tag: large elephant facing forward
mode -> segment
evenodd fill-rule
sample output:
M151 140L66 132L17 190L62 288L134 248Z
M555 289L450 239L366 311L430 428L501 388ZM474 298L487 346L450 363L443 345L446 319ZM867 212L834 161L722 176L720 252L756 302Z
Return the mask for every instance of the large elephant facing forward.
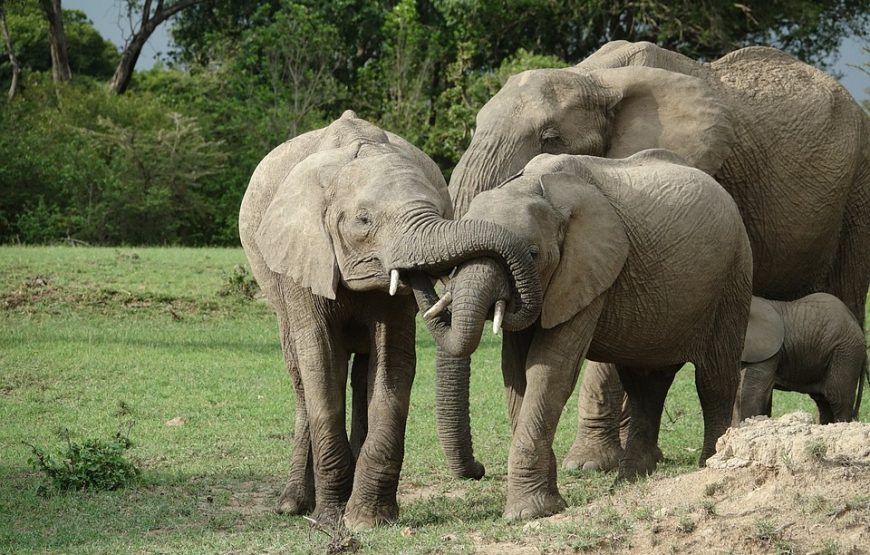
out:
M514 236L493 226L450 221L451 209L445 182L434 162L405 141L347 112L326 128L307 133L278 146L261 161L251 179L240 209L240 238L256 279L276 311L283 354L297 395L294 449L288 483L279 501L281 511L297 514L313 510L317 519L343 517L350 528L368 527L397 518L396 492L403 456L404 433L415 366L415 301L403 280L416 273L442 275L467 258L485 255L503 261L513 278L517 321L534 319L540 308L540 289L530 256ZM352 354L353 417L350 443L345 430L345 393L350 355Z
M587 154L618 158L655 146L670 149L698 168L710 173L734 197L743 218L753 251L753 293L769 299L792 300L820 290L838 296L862 324L870 273L870 118L834 79L778 50L762 47L743 48L706 65L645 42L613 41L573 68L530 70L516 75L479 111L474 137L451 176L450 189L456 218L463 216L476 194L494 188L541 152ZM581 420L577 438L565 465L611 467L619 458L619 419L622 391L612 365L589 364L579 400Z
M540 320L525 330L504 332L502 364L512 428L508 467L506 518L536 518L565 508L556 484L556 464L552 446L559 418L574 387L583 356L615 364L628 391L633 414L625 456L620 462L620 477L630 479L656 468L655 448L665 396L678 369L688 360L696 363L696 383L704 418L702 461L714 453L716 440L729 426L738 382L740 357L751 297L751 254L746 233L733 199L708 175L663 150L648 150L619 161L590 156L540 155L528 163L521 174L474 199L465 219L488 221L507 227L525 240L533 252L545 294ZM436 340L452 357L468 356L477 344L494 292L482 285L509 281L496 264L474 259L460 266L449 283L451 296L450 321L444 321L426 280L414 280L415 295ZM439 371L453 371L453 381L467 383L469 364ZM450 323L469 312L477 316L478 325L458 327ZM448 460L468 456L459 445L445 444ZM468 412L466 400L448 398L439 401L456 403L456 412ZM460 342L454 336L472 336Z

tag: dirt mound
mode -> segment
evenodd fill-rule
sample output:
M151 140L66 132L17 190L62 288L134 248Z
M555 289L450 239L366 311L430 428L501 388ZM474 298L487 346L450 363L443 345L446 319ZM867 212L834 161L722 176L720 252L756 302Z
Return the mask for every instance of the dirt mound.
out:
M846 423L821 426L813 423L813 417L805 413L793 413L777 419L756 418L728 431L718 442L716 455L709 460L707 469L670 478L653 478L638 484L617 486L611 496L555 516L527 524L522 544L498 545L499 553L572 552L660 553L870 553L870 424ZM483 552L494 546L478 545Z

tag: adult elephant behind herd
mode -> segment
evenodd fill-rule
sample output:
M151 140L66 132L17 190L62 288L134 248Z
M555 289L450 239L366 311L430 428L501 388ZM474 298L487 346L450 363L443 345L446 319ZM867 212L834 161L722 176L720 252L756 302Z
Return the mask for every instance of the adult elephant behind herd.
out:
M870 118L834 79L774 48L754 47L739 50L706 65L648 43L609 42L579 65L563 69L532 70L513 76L479 113L474 138L452 174L449 188L456 218L463 217L475 195L495 187L540 153L584 154L620 158L650 147L670 148L694 166L713 175L735 199L745 224L753 253L753 294L772 299L791 300L819 290L837 295L862 324L870 273ZM579 434L566 461L568 466L613 467L619 458L618 418L623 395L615 369L611 365L589 364L581 389ZM456 430L468 430L468 414L452 415L444 419L453 430L439 430L470 454L471 436L456 438ZM480 465L476 463L459 473L478 478Z

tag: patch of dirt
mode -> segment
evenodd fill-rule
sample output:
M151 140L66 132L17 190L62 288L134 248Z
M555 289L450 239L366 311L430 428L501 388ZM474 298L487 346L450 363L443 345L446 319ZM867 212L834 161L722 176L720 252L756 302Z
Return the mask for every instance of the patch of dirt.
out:
M462 488L452 487L456 484L433 485L435 484L423 485L410 484L400 481L399 487L397 493L397 499L400 504L410 504L430 498L435 497L454 499L463 499L466 494L466 490Z
M476 544L478 552L507 554L593 552L669 554L674 553L734 553L747 554L780 553L851 554L870 553L870 423L844 423L819 426L808 413L794 413L772 420L761 416L729 430L717 443L717 453L703 470L670 478L653 478L641 483L617 486L613 494L583 507L575 507L562 514L526 524L522 543Z

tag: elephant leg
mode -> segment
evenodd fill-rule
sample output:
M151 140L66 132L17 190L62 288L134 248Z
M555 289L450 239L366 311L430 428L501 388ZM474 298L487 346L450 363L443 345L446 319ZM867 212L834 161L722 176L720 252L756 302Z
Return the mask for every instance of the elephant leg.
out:
M542 517L564 510L566 504L557 487L556 459L552 447L556 428L563 409L576 383L581 362L591 341L597 319L604 302L599 298L573 319L552 329L537 330L528 354L526 368L526 386L519 412L516 416L508 460L508 491L504 517L510 520L518 520Z
M351 433L350 437L351 449L354 460L357 460L368 431L368 412L369 390L368 386L370 358L367 354L356 353L353 357L351 372L352 407L351 414Z
M312 306L320 302L311 295L294 291L291 304L304 316L293 320L296 357L305 398L312 449L313 469L315 488L315 507L312 517L319 522L335 522L341 515L351 492L354 473L354 463L345 426L345 403L348 372L348 354L343 346L334 336L330 323L316 316L324 312L323 306Z
M750 417L766 414L769 409L769 405L775 381L776 372L779 362L779 356L777 355L762 362L745 365L741 370L737 396L734 405L732 423L737 424Z
M368 434L359 454L352 492L344 517L346 525L353 531L395 521L398 517L397 488L403 460L405 428L410 402L410 394L415 372L415 329L413 324L416 307L410 297L405 307L384 314L373 323L371 356L375 370L368 419Z
M623 455L619 462L618 480L633 480L642 475L650 474L655 470L659 455L657 444L665 398L677 372L682 365L658 368L634 368L617 364L616 369L628 395L632 417L629 426L629 432Z
M287 484L278 500L277 513L295 515L307 513L314 509L315 495L313 461L304 389L300 377L292 338L286 324L286 319L279 316L279 327L282 350L295 392L295 414L294 444Z
M864 184L856 187L862 187L863 194L855 191L847 204L837 252L832 269L828 276L828 285L826 290L840 299L849 309L863 328L865 319L865 307L870 279L870 241L867 237L867 221L870 221L870 169L862 168ZM853 198L860 195L864 198Z
M604 471L616 469L622 456L621 433L627 434L631 414L629 404L615 365L588 361L585 370L578 396L578 428L574 442L562 465L563 469L568 471L585 470L600 470Z
M823 412L822 407L817 400L820 413L820 423L825 424L833 422L847 422L858 416L855 412L859 381L863 379L862 372L866 354L865 348L862 342L858 341L854 345L838 348L833 351L823 387L823 394L827 407L827 411Z
M716 361L702 360L696 361L696 386L703 414L704 424L704 441L698 465L703 465L715 452L716 441L731 426L740 375L739 355L741 347L726 346L727 339L721 337L712 341L721 341L714 349L726 354L730 348L733 354ZM740 340L742 344L742 336L738 336Z

